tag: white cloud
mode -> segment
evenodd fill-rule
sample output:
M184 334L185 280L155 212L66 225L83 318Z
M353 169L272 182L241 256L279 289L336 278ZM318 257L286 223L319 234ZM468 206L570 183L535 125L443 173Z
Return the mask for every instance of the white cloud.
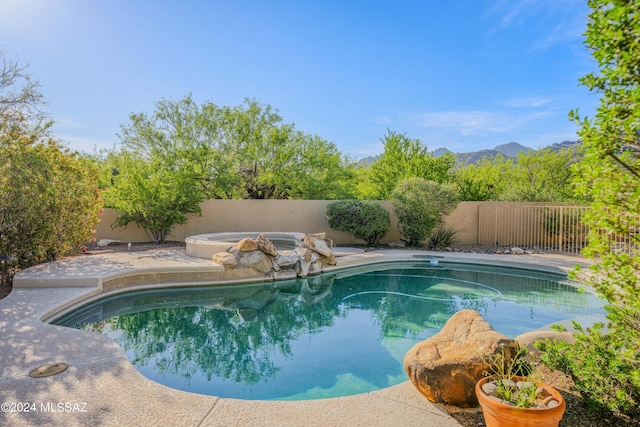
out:
M546 112L519 113L484 111L452 111L432 112L405 114L398 118L400 122L411 126L444 130L452 134L457 134L463 136L479 136L505 133L523 127L533 121L546 117L550 114Z
M505 101L501 104L506 107L517 108L535 108L544 106L555 101L555 99L550 97L541 97L527 97L513 98Z

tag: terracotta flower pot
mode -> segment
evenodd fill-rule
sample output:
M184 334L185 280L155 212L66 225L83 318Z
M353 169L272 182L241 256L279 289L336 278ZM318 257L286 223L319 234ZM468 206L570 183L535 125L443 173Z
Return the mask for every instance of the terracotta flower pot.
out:
M550 408L524 408L506 404L492 398L482 391L482 385L494 379L490 377L485 377L476 383L475 391L479 402L482 408L485 421L487 427L507 427L511 426L526 427L530 426L547 427L557 427L564 414L566 406L565 401L559 392L547 384L541 383L536 383L537 386L542 388L558 402L558 405Z

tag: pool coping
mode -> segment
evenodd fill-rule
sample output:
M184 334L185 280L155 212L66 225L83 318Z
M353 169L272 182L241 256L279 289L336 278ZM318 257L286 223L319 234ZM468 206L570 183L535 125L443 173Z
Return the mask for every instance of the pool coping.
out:
M0 425L64 424L70 426L99 425L161 425L199 426L222 425L303 425L307 426L346 425L402 425L459 426L457 422L438 406L429 402L407 381L395 386L360 395L318 400L286 402L240 400L201 395L171 389L146 378L135 369L117 344L106 336L52 325L45 322L77 304L103 295L158 283L167 284L176 279L187 285L210 283L213 277L222 278L219 283L259 281L263 277L228 276L209 261L186 256L184 249L163 249L155 251L104 254L69 258L24 270L17 275L12 293L0 301L0 342L2 363L0 367L0 403L9 403L16 412L0 411ZM380 262L434 258L444 261L515 266L553 272L565 273L577 264L586 266L590 263L584 257L543 254L504 255L404 250L393 249L367 252L339 257L336 266L328 266L324 272ZM60 375L35 380L28 375L34 368L57 362L67 363L70 367Z

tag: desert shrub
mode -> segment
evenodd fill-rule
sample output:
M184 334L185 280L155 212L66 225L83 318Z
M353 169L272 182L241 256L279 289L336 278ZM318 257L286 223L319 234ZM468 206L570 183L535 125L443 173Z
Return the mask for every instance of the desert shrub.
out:
M378 203L372 201L352 200L335 201L327 205L326 212L329 224L332 229L349 233L358 239L364 240L369 245L376 245L389 229L390 223L390 219L388 211Z
M451 227L448 227L443 224L439 224L433 231L426 239L425 247L430 250L441 250L451 246L455 242L458 231Z
M58 258L79 249L80 245L90 239L98 221L102 202L96 179L97 171L88 160L66 149L52 139L41 137L19 126L5 124L0 123L0 216L0 255L7 254L14 258L13 265L21 268Z
M634 417L640 417L640 343L637 332L640 319L629 317L630 313L622 309L609 306L609 324L599 323L587 329L574 321L576 341L572 344L560 341L537 342L537 346L542 352L540 360L552 368L560 370L573 378L576 390L580 392L590 408L596 410L603 410ZM555 326L555 330L564 331L565 327ZM635 326L630 324L636 322Z
M186 167L178 170L169 167L159 158L142 158L123 151L110 159L113 170L117 172L112 175L112 184L105 192L105 201L107 206L118 210L118 215L112 227L126 226L133 222L143 229L151 241L158 242L164 242L176 224L184 224L187 220L187 214L201 214L200 203L202 199L202 194L194 184L195 174Z
M440 184L436 182L414 177L401 181L392 193L393 205L397 214L401 233L405 236L405 242L411 246L421 246L425 240L442 221L443 216L452 212L457 205L458 201L457 191L449 184Z

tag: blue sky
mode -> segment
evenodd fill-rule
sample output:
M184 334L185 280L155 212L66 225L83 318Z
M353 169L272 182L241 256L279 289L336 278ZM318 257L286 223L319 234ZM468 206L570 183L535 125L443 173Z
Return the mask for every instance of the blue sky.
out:
M178 99L189 93L198 101L210 101L219 105L239 105L246 96L270 105L298 129L335 143L341 152L356 158L382 153L381 139L389 129L421 140L431 151L443 146L457 152L480 150L515 141L534 149L575 138L576 126L566 118L569 111L577 107L582 114L592 115L599 99L577 83L579 78L597 67L582 42L589 10L585 0L425 0L418 1L280 0L173 1L155 0L0 0L0 48L9 60L19 60L39 83L55 125L54 134L73 149L89 152L117 144L120 125L127 124L130 112L153 112L155 103L163 98Z

